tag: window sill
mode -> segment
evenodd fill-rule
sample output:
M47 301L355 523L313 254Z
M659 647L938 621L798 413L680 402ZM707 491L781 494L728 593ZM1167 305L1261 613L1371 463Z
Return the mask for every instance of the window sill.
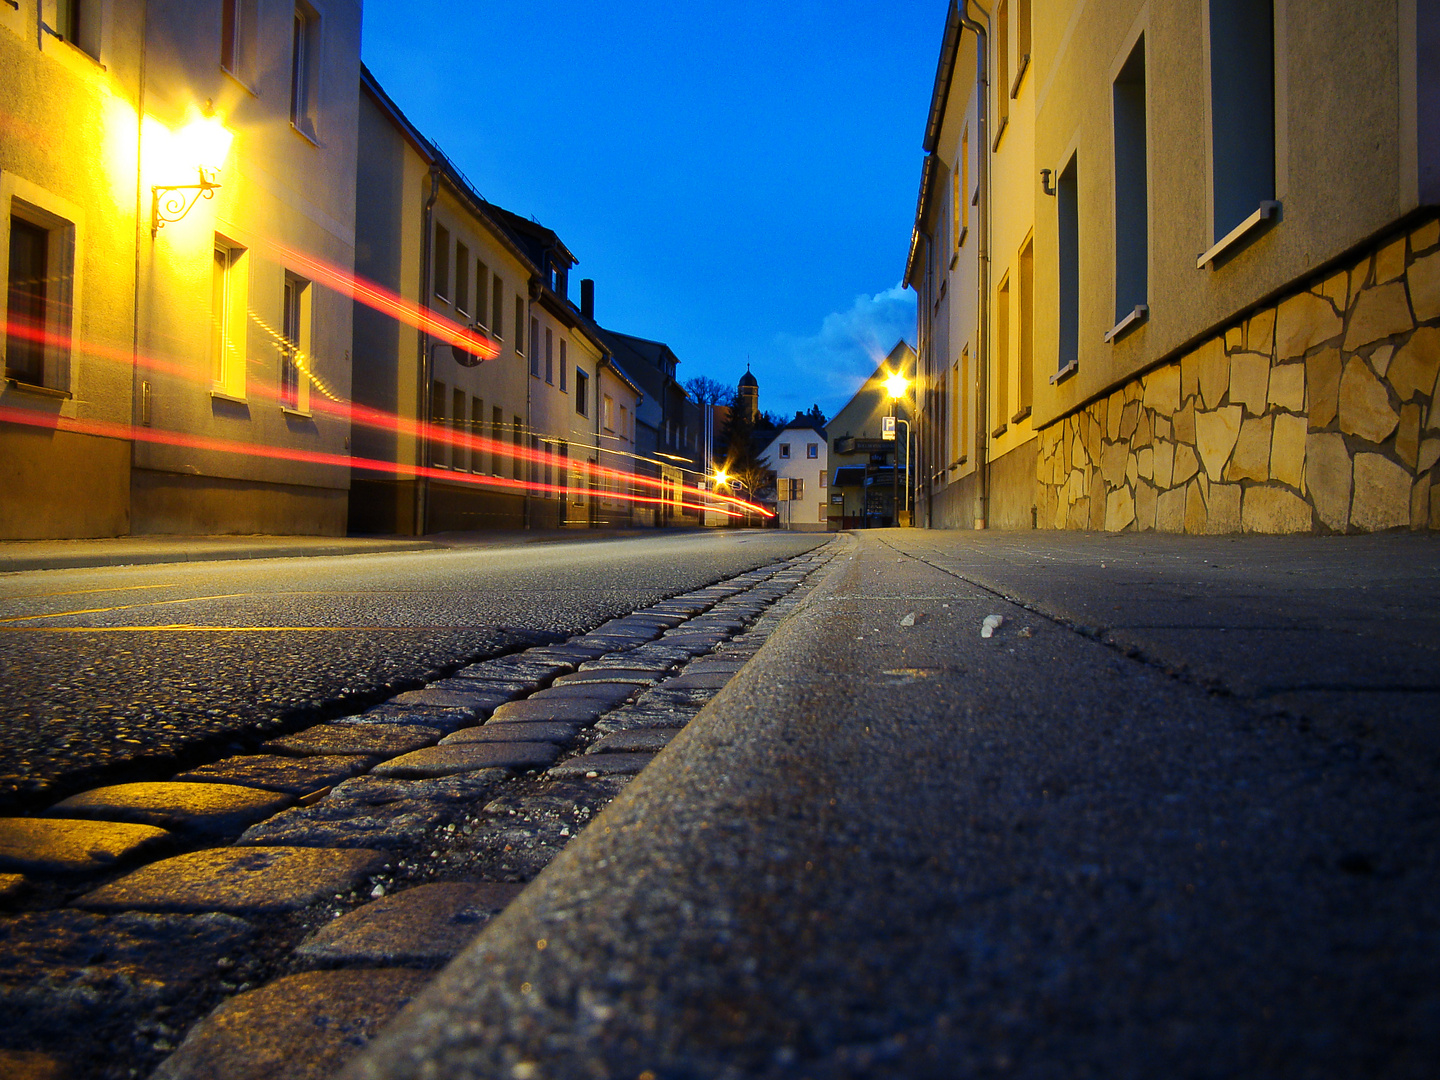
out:
M1103 343L1112 343L1132 329L1148 320L1148 306L1143 304L1134 306L1132 311L1123 318L1113 327L1103 335Z
M287 406L281 406L281 413L286 416L303 419L313 419L313 414L309 411Z
M212 389L210 392L211 399L239 405L248 405L248 399L243 396L238 396L219 389Z
M258 91L245 79L235 72L229 69L223 63L219 65L221 71L253 97L259 97Z
M992 430L991 435L992 438L998 438L1004 435L1008 429L1008 424L1002 423Z
M1279 201L1267 200L1261 202L1257 209L1209 249L1197 257L1196 265L1197 269L1203 268L1214 261L1260 226L1264 222L1276 217L1280 212L1282 205Z
M963 247L968 237L969 228L968 225L962 225L959 234L957 242L957 249ZM958 261L958 250L952 258L951 267L953 270Z
M996 152L1007 129L1009 120L1008 114L1001 117L992 144L992 152Z
M313 122L308 118L302 118L298 121L291 120L291 130L313 146L318 148L320 144L314 129Z
M962 228L956 243L957 250L953 253L949 262L949 269L953 271L957 266L959 253L958 248L964 244L965 232Z
M61 390L40 385L24 382L14 378L7 377L5 381L8 388L23 393L45 398L64 400L69 400L73 398L73 393L67 390Z
M1057 385L1074 375L1078 370L1078 360L1073 360L1061 368L1049 378L1049 382L1053 385Z
M1030 54L1025 54L1020 57L1017 66L1017 72L1012 82L1010 90L1010 98L1017 98L1021 84L1028 69L1030 58Z
M1011 423L1018 424L1031 416L1032 412L1032 407L1027 405L1022 408L1012 416Z

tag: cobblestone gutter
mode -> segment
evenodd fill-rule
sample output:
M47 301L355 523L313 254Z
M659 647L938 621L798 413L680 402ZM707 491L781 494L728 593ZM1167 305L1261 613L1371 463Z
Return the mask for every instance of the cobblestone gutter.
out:
M648 607L567 641L485 661L362 713L323 723L159 783L123 784L80 793L35 817L0 819L0 988L0 1074L12 1080L144 1077L241 1080L327 1078L473 938L665 745L744 664L803 596L805 579L834 555L830 546Z
M1440 476L1440 411L1435 408L1440 360L1440 222L1433 221L1389 240L1360 261L1253 315L1176 361L1160 367L1038 433L1036 519L1039 527L1203 533L1367 532L1399 527L1440 529Z

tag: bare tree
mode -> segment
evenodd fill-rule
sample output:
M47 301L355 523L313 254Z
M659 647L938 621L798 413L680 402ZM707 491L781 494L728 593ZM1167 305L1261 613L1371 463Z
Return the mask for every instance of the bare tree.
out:
M733 405L736 392L734 387L729 386L707 376L695 376L684 383L685 389L697 404L726 406Z

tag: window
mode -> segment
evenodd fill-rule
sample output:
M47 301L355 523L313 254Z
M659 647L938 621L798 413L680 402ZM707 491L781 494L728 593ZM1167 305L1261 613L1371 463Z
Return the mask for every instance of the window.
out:
M533 377L540 377L540 368L541 360L538 348L531 353L530 372ZM532 343L538 341L539 327L538 318L532 318L530 322L530 339ZM523 342L517 341L517 353L523 353ZM522 324L518 321L521 313L517 304L517 327Z
M997 436L1006 431L1010 396L1011 362L1010 352L1011 300L1010 280L1008 272L1002 280L997 293L995 312L994 352L993 360L994 382L993 391L995 424L991 434Z
M1032 386L1033 348L1033 238L1027 238L1018 258L1019 281L1018 286L1018 355L1017 359L1018 393L1018 408L1013 418L1017 422L1030 414L1033 396Z
M503 408L493 406L490 432L491 440L491 464L490 473L495 476L501 476L503 469L503 443L505 422Z
M68 389L69 376L74 228L69 224L13 199L9 235L5 376L19 383L62 390Z
M315 108L318 85L319 17L309 5L302 2L295 6L292 51L291 120L295 129L312 141L316 141Z
M468 461L467 452L468 442L466 438L467 394L458 388L453 391L452 402L450 440L450 462L452 468L463 471L468 470Z
M626 437L629 430L630 418L630 414L627 406L623 404L620 407L620 420L619 433L622 439Z
M473 472L483 472L483 450L480 443L484 433L484 407L483 400L479 398L471 398L470 426L467 435L467 446L469 454L469 469Z
M964 243L965 234L968 230L969 210L971 203L969 132L967 125L962 134L960 157L958 164L961 187L960 222L960 234L957 239L957 247Z
M1148 208L1145 52L1143 35L1137 42L1115 81L1112 90L1113 105L1115 177L1115 327L1147 304Z
M448 229L437 223L434 228L433 271L433 291L435 296L448 302L450 297L450 250L451 238Z
M246 287L246 264L244 250L231 245L216 235L213 253L211 327L211 343L210 347L212 391L235 398L243 398L245 393Z
M221 67L248 86L253 83L255 71L257 21L256 8L257 0L222 0L221 52Z
M575 370L575 407L577 414L588 417L588 389L589 375L578 367Z
M516 355L524 355L527 345L525 338L525 317L526 311L524 297L517 295L514 302L514 321L516 340ZM529 344L532 348L535 340L532 321L532 336ZM497 323L499 318L498 307L496 313Z
M998 146L1008 121L1010 93L1010 45L1008 0L999 0L994 17L995 51L995 90L996 106L994 147Z
M469 251L465 245L457 243L455 262L455 287L454 306L458 314L466 314L470 308L469 295Z
M610 394L604 394L602 397L602 423L605 430L613 432L614 426L614 402Z
M442 468L448 464L447 446L445 439L445 423L446 387L441 381L432 381L430 411L430 423L428 440L430 445L430 459L432 466Z
M523 479L522 468L522 456L521 451L523 440L523 422L521 417L514 415L512 425L512 478L517 481Z
M812 443L807 444L807 459L818 459L818 444Z
M962 220L963 206L962 183L963 151L957 159L954 167L951 171L951 225L953 245L953 251L958 251L962 243Z
M303 413L308 407L309 381L308 377L310 336L309 323L310 293L309 282L287 272L284 282L282 333L284 341L281 351L280 380L280 401L282 408Z
M969 346L963 348L957 364L958 376L954 390L956 397L954 414L955 436L955 461L965 461L968 457L969 433L969 406L963 389L972 385Z
M787 443L780 443L778 449L778 455L780 459L789 459L791 456L791 446Z
M553 329L546 326L544 338L545 342L544 359L545 381L549 384L554 385Z
M828 475L826 471L820 470L818 474L818 485L822 490L828 486Z
M563 337L559 344L559 359L560 363L559 374L559 388L564 392L567 388L567 342Z
M1009 89L1012 97L1018 96L1019 89L1029 65L1031 49L1031 0L1016 0L1015 21L1015 61L1013 81Z
M1056 379L1076 369L1078 362L1079 261L1078 240L1078 155L1071 157L1057 179L1058 255L1059 280L1058 303L1058 369Z
M491 316L493 321L490 326L490 330L493 337L498 340L503 340L503 281L497 273L492 280L492 295ZM517 328L521 324L517 323Z
M1275 196L1275 115L1274 14L1272 0L1209 0L1210 98L1213 237L1217 245L1232 233L1269 216Z
M93 58L98 58L100 49L100 0L57 0L55 11L55 32L60 38L85 52Z
M477 260L476 267L476 296L474 317L477 324L489 327L489 322L487 311L488 269L484 263Z

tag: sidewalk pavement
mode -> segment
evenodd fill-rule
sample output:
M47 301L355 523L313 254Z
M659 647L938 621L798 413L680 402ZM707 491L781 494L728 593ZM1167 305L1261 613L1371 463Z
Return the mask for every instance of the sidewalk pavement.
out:
M71 540L0 541L0 573L40 570L169 563L346 555L495 546L600 539L653 534L655 529L574 529L516 530L433 534L422 538L395 536L288 536L266 535L236 536L140 536Z
M1440 809L1436 809L1440 548L1431 537L1247 539L890 531L854 534L810 600L613 804L342 1075L346 1077L1002 1077L1433 1076L1440 1057ZM980 631L987 615L1005 620L988 639Z

